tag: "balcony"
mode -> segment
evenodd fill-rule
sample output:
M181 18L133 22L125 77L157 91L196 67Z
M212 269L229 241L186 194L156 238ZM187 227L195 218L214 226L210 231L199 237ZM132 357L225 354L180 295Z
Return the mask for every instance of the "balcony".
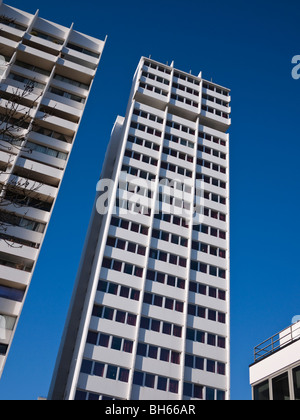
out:
M60 170L35 161L31 160L34 156L41 154L37 152L32 152L30 155L30 159L19 158L16 163L16 167L21 168L21 172L23 172L29 179L34 178L37 183L46 184L57 187L63 176L63 171Z
M80 63L77 63L70 60L68 55L63 55L62 58L58 58L57 63L57 65L61 66L64 70L64 74L66 77L75 78L81 80L83 84L84 83L89 84L94 76L95 76L95 70L86 67Z
M214 129L218 130L222 132L226 132L230 126L231 124L231 120L228 113L219 110L215 108L205 105L202 104L201 109L201 114L199 120L199 124L201 124L206 125ZM228 108L226 108L226 111L228 112Z
M5 266L1 265L1 278L10 282L12 286L14 285L19 286L17 285L27 286L29 285L32 274L28 272Z
M45 112L39 111L37 112L36 119L38 120L42 120L43 122L43 126L52 130L56 130L60 132L65 135L73 137L74 133L76 133L78 126L78 124L67 120L62 117L56 116L50 114L51 113L51 109L47 110L45 108ZM49 112L50 115L48 115L48 111Z
M274 335L268 339L258 345L254 349L254 357L255 363L265 358L287 346L295 341L300 339L300 322L297 322L286 329Z
M53 133L49 132L50 136L45 135L40 133L40 132L31 131L29 134L28 139L36 142L46 147L53 148L68 154L70 153L72 148L72 144L68 143L65 141L59 140L53 137ZM44 130L45 134L48 130Z
M33 46L23 45L25 44L20 44L18 47L18 51L22 53L26 53L27 57L27 59L31 58L31 62L36 65L40 67L42 67L46 60L49 66L50 63L54 64L56 62L57 58L57 57L41 50Z

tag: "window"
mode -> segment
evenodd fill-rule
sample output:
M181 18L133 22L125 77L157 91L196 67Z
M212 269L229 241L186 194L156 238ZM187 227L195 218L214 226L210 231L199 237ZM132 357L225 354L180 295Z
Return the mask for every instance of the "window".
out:
M120 368L119 375L119 381L128 383L129 377L129 371L128 369Z
M270 400L269 385L269 381L267 380L254 387L254 400L260 401L269 400Z
M103 377L105 365L101 363L95 362L95 364L93 374L100 377Z
M111 338L107 335L103 334L100 335L99 344L100 346L108 348L109 342L109 338Z
M145 387L152 388L154 388L155 379L155 375L150 374L146 374L145 383Z
M288 377L288 373L287 372L277 377L272 380L273 396L273 400L290 400L289 383Z
M293 382L294 386L295 400L300 400L300 367L296 367L298 368L293 369Z
M166 391L167 389L167 378L162 377L158 377L158 381L157 388L159 390Z
M143 385L144 374L141 372L139 372L135 371L134 373L133 384L141 386Z
M117 376L117 374L118 368L115 366L108 365L107 371L106 378L114 380L116 380Z

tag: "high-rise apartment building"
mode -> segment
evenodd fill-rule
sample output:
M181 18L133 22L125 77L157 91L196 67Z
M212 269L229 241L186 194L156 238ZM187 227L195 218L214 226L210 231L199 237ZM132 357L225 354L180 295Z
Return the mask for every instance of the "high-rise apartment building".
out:
M229 400L229 160L230 92L226 88L174 68L174 64L165 65L143 57L134 76L126 117L118 117L114 127L104 163L93 212L48 399L84 400L105 399L138 400Z
M38 13L32 15L4 4L0 1L0 182L1 186L0 205L0 374L1 376L45 234L84 110L105 42L93 38L66 27L42 19Z

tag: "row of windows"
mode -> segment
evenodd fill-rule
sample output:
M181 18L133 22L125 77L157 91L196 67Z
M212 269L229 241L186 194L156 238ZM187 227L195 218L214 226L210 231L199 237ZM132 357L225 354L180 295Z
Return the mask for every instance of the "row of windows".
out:
M157 135L155 136L160 137L162 136L162 132L161 131L146 125L132 121L130 125L130 127L138 130L141 131L145 132L152 135Z
M164 334L180 338L182 337L182 327L178 325L166 322L161 321L156 319L146 317L142 317L141 319L140 328L147 330Z
M42 127L35 125L34 124L32 131L54 139L58 140L71 144L73 140L74 139L70 136L66 136L66 135L47 128Z
M177 312L183 313L184 307L184 302L178 301L175 300L167 297L146 292L145 292L143 301L146 305L147 304L155 306L162 307L169 310L174 310Z
M139 153L128 149L125 150L125 155L126 157L134 159L140 161L140 160L145 163L152 165L157 166L158 162L157 159L147 156L149 155Z
M191 194L192 190L192 186L185 182L185 181L174 179L167 178L163 177L159 177L159 188L164 187L164 186L176 189L179 191L182 191Z
M159 250L150 248L150 252L149 257L153 259L158 260L165 262L167 262L174 265L178 265L182 267L186 267L187 263L187 259L183 257L178 256L174 254Z
M65 83L70 84L74 86L78 87L82 89L89 90L89 88L90 86L81 82L79 82L69 78L56 74L54 76L55 81L56 80L58 80Z
M221 94L225 96L229 96L229 91L226 90L216 86L209 84L205 82L203 84L203 88L210 90L217 93Z
M219 400L224 401L225 399L225 391L217 389L207 387L187 382L184 382L184 387L183 392L184 396L203 400Z
M178 101L194 107L198 108L199 104L199 103L188 98L186 98L180 95L176 94L171 94L171 99L176 100Z
M211 141L217 144L219 144L223 146L226 146L226 141L215 136L205 133L201 131L198 132L198 137L206 140Z
M130 175L135 176L139 178L144 179L149 181L153 181L156 179L156 175L149 172L138 169L132 166L124 165L122 167L122 171L126 172Z
M179 83L175 83L175 81L172 85L172 87L186 92L188 93L196 96L199 97L199 90L193 89L187 86L185 86Z
M156 115L146 112L142 110L136 109L134 109L133 114L137 116L144 117L142 118L148 119L151 121L156 122L162 124L163 124L163 118L160 117Z
M209 286L208 286L204 284L191 281L189 285L189 290L192 292L199 294L205 295L225 301L226 299L226 291Z
M214 170L215 171L225 174L227 173L227 171L226 167L223 166L206 160L205 159L197 158L197 165L210 169Z
M152 270L147 270L147 277L146 275L147 280L154 281L155 283L155 281L162 284L167 284L167 285L172 287L176 287L180 289L185 289L185 280L179 277Z
M143 71L142 74L142 76L166 85L168 85L171 83L167 79L154 74L149 72Z
M174 77L176 77L180 79L196 85L199 86L200 84L199 80L193 78L181 73L179 73L175 71L174 73Z
M157 144L157 143L147 140L142 139L142 138L130 135L128 137L128 142L137 144L144 147L157 151L161 150L160 149L160 145Z
M163 230L153 229L152 232L152 237L158 239L165 241L170 242L174 244L179 245L186 247L188 246L188 239L175 234L172 234Z
M169 75L171 74L171 71L167 68L161 66L152 62L145 61L144 64L146 66L155 70L157 70L161 72L165 73Z
M110 365L90 360L83 359L81 369L81 373L102 377L109 379L123 382L127 383L129 379L129 370L118 366Z
M167 126L184 132L193 135L195 135L195 130L182 124L174 122L174 121L167 120L166 124Z
M217 256L225 259L226 257L226 250L222 249L223 248L218 248L212 245L208 245L208 244L197 241L192 241L192 249L198 251L205 253L209 253L211 255Z
M205 183L214 185L215 186L224 189L226 189L226 182L223 181L219 179L209 176L202 174L197 173L196 175L196 179L203 180Z
M92 392L83 391L77 388L75 396L75 401L84 401L88 400L95 401L104 400L108 401L115 400L120 400L116 398L106 395L101 394L97 394Z
M8 78L24 84L26 88L27 87L31 87L43 90L44 89L46 85L35 81L24 77L12 72L10 72L8 76Z
M226 338L224 337L198 330L190 328L187 328L186 334L186 339L191 341L218 347L224 349L226 348Z
M134 371L133 384L138 386L150 388L168 392L178 394L179 382L176 380L147 373L144 372Z
M176 165L163 161L161 163L161 168L182 175L187 177L192 178L192 171L189 170L180 166Z
M140 295L140 291L133 288L131 288L102 280L100 280L98 284L98 286L97 290L101 292L110 294L128 299L134 300L135 301L139 301Z
M206 319L224 324L226 323L226 314L222 312L219 312L215 310L196 305L190 304L188 304L188 314L194 316L201 318Z
M207 207L203 207L203 214L208 217L212 217L211 218L226 222L226 214L209 208ZM200 213L200 210L199 211Z
M73 49L79 52L90 56L94 58L100 58L100 53L97 53L80 46L74 44L68 43L67 46L67 48Z
M162 221L170 223L174 225L181 226L185 228L188 228L189 226L186 219L182 217L165 213L159 212L154 215L154 218L158 220L162 220Z
M228 107L229 107L229 103L218 98L211 96L212 95L203 94L202 97L202 99L211 101L223 106Z
M195 369L202 370L206 370L207 372L216 373L221 375L225 375L225 364L214 360L208 359L206 359L192 355L186 354L185 359L185 367L189 367Z
M224 279L226 279L226 270L204 263L197 261L192 260L190 266L191 270L192 270L217 277Z
M203 153L211 154L216 157L222 159L226 160L226 154L219 151L215 149L202 145L199 145L198 143L197 149L198 147L198 151L205 152Z
M20 302L22 303L25 292L25 290L21 290L14 288L1 285L0 286L0 297L6 299L15 301Z
M111 225L117 227L137 233L147 236L149 231L149 227L127 220L113 216L111 220Z
M114 259L113 259L105 257L103 259L102 267L107 269L111 269L116 271L125 273L126 274L133 275L138 277L142 277L143 275L143 268L138 266Z
M36 65L26 63L19 60L16 60L15 63L16 66L24 68L34 72L36 72L49 77L51 73L49 70L45 70L39 67L34 66ZM56 80L57 76L56 78L57 75L55 75L54 77Z
M126 241L122 239L109 236L108 236L106 245L111 247L120 249L125 250L132 253L136 253L140 255L145 256L146 252L146 247L129 241Z
M116 322L129 325L132 326L136 326L137 315L114 309L114 308L107 307L98 305L94 305L92 315L98 318L105 319Z
M130 199L121 199L117 198L115 204L115 214L119 214L117 209L123 209L123 211L126 210L126 215L128 211L133 214L141 214L150 217L151 215L151 210L148 205L143 206L139 203L135 201L135 197L133 197L133 202L130 201ZM122 215L122 210L121 213Z
M88 334L87 339L87 343L90 344L111 349L113 350L120 351L131 354L133 350L133 341L123 338L92 331L89 331Z
M216 115L220 116L224 118L229 119L229 114L221 111L217 109L204 105L202 105L201 108L204 111L215 114Z
M3 211L1 214L1 223L4 225L11 225L19 227L28 230L40 233L44 233L45 227L47 225L29 219L25 217L20 217L15 215L11 213L5 212Z
M147 83L141 82L140 83L140 87L147 90L154 92L158 94L166 97L168 96L168 92L164 90Z
M68 154L57 150L28 141L27 142L25 148L25 152L27 148L32 151L35 151L50 156L60 159L67 161Z
M138 343L137 351L137 355L139 356L146 357L170 363L179 365L180 363L180 353L172 350L155 346L148 344L142 343Z
M182 152L180 152L174 149L166 147L163 147L163 153L167 155L170 155L174 157L188 162L193 163L194 159L193 156Z
M220 229L215 228L204 224L199 224L197 225L193 225L193 230L197 232L202 232L200 233L208 234L215 237L219 237L221 239L226 239L226 232Z
M171 141L175 143L181 144L182 146L186 146L192 149L194 149L194 143L190 141L183 138L181 138L172 134L166 133L165 134L164 139L167 140Z
M206 191L203 192L203 197L208 200L215 201L213 202L219 203L223 205L226 205L226 197L224 197L214 193Z
M72 94L61 89L56 88L54 87L50 87L49 90L49 92L54 94L71 100L80 103L85 104L86 100L86 98L81 97L77 95Z

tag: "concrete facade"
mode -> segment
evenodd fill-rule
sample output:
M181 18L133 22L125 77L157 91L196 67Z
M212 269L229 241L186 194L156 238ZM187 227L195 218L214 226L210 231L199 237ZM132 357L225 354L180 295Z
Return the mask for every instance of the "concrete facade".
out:
M229 261L229 157L230 95L229 90L196 76L175 69L173 64L167 65L142 57L135 73L125 118L118 117L112 132L101 176L68 316L49 395L51 400L89 400L96 399L149 400L230 399L229 321L230 272Z
M0 0L0 134L0 181L1 185L0 226L0 376L3 370L43 241L79 126L100 60L105 42L77 32L73 25L68 28L41 18L38 11L33 15L6 5ZM14 106L16 111L9 122L10 128L8 132L7 109Z

